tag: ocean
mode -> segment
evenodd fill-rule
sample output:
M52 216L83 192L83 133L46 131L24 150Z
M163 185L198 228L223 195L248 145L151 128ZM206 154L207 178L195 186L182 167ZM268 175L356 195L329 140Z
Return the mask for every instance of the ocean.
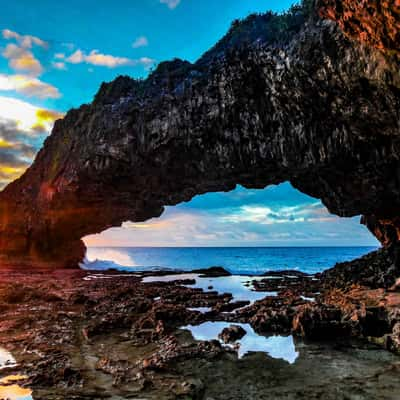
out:
M377 247L233 247L169 247L165 248L155 247L89 247L87 253L86 260L82 267L86 269L103 270L114 268L126 271L137 271L163 269L188 271L200 268L207 268L213 266L221 266L233 274L240 275L262 275L265 271L296 270L313 274L332 267L338 262L349 261L373 251Z

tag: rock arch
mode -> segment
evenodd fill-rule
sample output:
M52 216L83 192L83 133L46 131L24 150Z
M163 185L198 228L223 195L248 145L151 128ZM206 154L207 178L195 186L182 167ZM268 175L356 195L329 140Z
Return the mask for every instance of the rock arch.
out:
M378 8L373 0L359 2L320 0L318 16L307 0L284 21L290 27L276 35L269 27L283 20L271 14L253 16L232 28L228 35L194 64L177 60L162 64L144 82L122 77L101 87L92 104L70 111L63 120L59 120L32 165L21 178L9 185L0 195L0 249L2 265L76 266L84 255L83 236L117 226L126 220L141 221L161 214L164 206L189 200L196 194L233 189L237 183L249 188L259 188L289 180L298 189L314 197L320 198L331 212L341 216L365 215L364 221L386 247L395 245L399 237L400 173L400 81L398 53L384 36L393 30L380 29L380 23L398 28L400 11L393 1ZM352 13L352 22L357 21L360 32L348 26L349 8ZM372 33L362 26L370 26L368 18L375 18L376 30ZM376 13L364 13L367 6Z

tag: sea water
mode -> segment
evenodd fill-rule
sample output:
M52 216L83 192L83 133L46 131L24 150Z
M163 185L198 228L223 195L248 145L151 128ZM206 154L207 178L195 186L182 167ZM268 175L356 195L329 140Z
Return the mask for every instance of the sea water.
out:
M82 268L97 270L103 270L114 268L129 271L135 271L165 269L189 271L200 268L207 268L211 266L221 266L233 274L246 275L261 275L266 271L295 270L313 274L332 267L338 262L350 261L376 249L372 247L243 247L239 248L225 247L187 247L181 248L139 247L90 247L87 252L86 261Z

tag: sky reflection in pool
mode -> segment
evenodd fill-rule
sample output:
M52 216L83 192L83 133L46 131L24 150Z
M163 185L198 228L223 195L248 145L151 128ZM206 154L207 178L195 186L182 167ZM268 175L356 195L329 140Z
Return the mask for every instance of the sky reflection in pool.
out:
M191 311L196 311L204 314L205 313L213 311L211 307L193 307L191 308L187 308Z
M32 400L32 393L30 389L19 386L17 382L27 378L24 376L14 375L10 375L0 379L0 399L15 400ZM13 356L7 350L0 348L0 370L8 367L12 367L16 365L16 362Z
M11 354L11 353L4 349L0 348L0 370L5 368L15 366L16 364L16 362L14 358Z
M218 322L206 322L196 326L190 325L182 327L181 329L186 329L191 332L194 339L204 341L218 339L218 335L223 329L232 325L239 325L246 331L246 335L241 339L236 342L241 344L238 353L239 358L241 358L250 352L262 352L267 353L270 357L284 360L291 364L295 362L299 354L296 350L292 336L277 336L265 337L257 334L249 324Z
M204 291L215 291L220 294L227 293L231 293L233 297L232 301L250 301L250 303L254 303L255 301L260 300L268 296L276 296L278 292L257 292L252 290L253 286L250 281L260 279L264 279L264 277L260 277L240 276L236 275L225 277L209 278L211 277L199 277L199 274L190 274L176 274L161 276L150 276L143 278L143 283L160 282L170 282L178 280L195 279L196 283L192 285L186 285L184 286L195 288L200 288Z
M10 381L7 376L7 381L0 380L0 399L15 400L33 400L32 396L32 392L30 389L22 387L17 384L10 384ZM6 385L3 384L6 383Z

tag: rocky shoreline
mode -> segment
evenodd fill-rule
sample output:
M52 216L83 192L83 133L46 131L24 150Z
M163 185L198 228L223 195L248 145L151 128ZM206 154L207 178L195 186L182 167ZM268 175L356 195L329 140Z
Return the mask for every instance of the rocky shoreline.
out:
M299 389L307 399L319 398L317 393L325 393L321 384L327 377L314 378L313 382L298 377L308 370L312 377L317 365L337 382L336 400L364 389L363 399L375 398L377 389L384 400L400 392L400 386L394 378L400 367L399 358L385 350L397 353L400 349L400 293L394 288L368 287L365 269L361 275L362 285L356 282L356 273L352 273L352 282L344 288L347 268L357 271L357 265L365 264L365 258L340 265L322 274L313 276L294 271L266 272L264 277L240 279L252 294L259 293L261 300L250 301L236 300L233 294L219 292L211 285L204 291L193 286L195 280L233 280L226 271L216 268L206 271L194 271L194 280L184 275L171 278L164 272L139 273L103 272L77 270L33 271L1 271L0 276L0 340L1 346L15 357L17 364L0 369L0 378L17 375L23 377L16 386L14 381L2 386L25 387L33 390L33 399L230 399L262 399L266 389L273 392L273 399L300 399ZM291 338L298 354L296 362L290 363L267 352L251 352L240 358L240 340L244 334L240 326L248 326L261 338ZM189 330L180 328L214 322L227 323L220 335L210 340L195 340ZM374 282L379 280L378 264L386 271L384 250L366 256L373 264ZM300 379L302 386L282 381L282 375L289 367L294 381ZM335 357L339 357L344 366L341 372L329 364L335 362ZM341 376L347 370L354 374L360 367L359 362L363 365L359 376ZM374 385L360 385L367 377L376 381ZM365 365L367 356L374 359ZM221 387L221 379L228 380ZM19 399L30 397L9 397Z

